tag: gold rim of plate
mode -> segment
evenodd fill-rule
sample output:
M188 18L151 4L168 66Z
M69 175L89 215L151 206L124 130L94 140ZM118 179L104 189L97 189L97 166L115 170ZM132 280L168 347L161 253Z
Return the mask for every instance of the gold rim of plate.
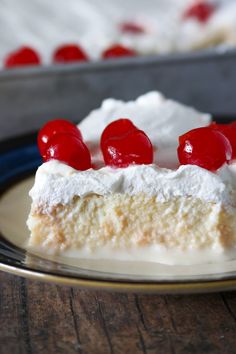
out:
M74 287L78 287L82 289L107 290L121 292L136 292L164 294L185 294L211 292L227 291L236 289L236 279L230 279L200 282L185 282L173 283L133 282L129 282L121 281L117 282L103 280L87 279L50 274L34 271L0 263L0 270L8 273L26 278L32 280L34 280L61 285Z

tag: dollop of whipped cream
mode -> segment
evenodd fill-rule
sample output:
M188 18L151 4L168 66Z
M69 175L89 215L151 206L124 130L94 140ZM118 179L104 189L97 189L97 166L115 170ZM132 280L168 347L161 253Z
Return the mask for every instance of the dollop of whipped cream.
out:
M153 144L154 150L154 161L158 166L170 168L176 168L178 165L177 151L178 141L178 137L187 131L198 127L208 125L211 120L211 116L205 113L201 113L194 109L170 99L165 98L162 94L156 91L152 91L141 96L135 100L126 102L110 98L103 101L101 107L92 111L78 126L82 133L84 140L88 145L92 154L93 163L104 166L102 157L100 153L99 144L101 135L105 127L111 122L120 118L129 118L136 126L147 134Z
M106 195L117 193L125 193L132 195L139 193L144 193L150 196L154 196L160 201L164 202L176 197L194 197L207 201L231 206L235 206L236 196L236 164L224 165L215 173L209 171L193 165L186 165L170 169L156 164L148 165L133 165L126 168L119 168L103 167L99 169L91 169L84 171L78 171L67 165L56 160L52 160L41 165L37 171L34 186L30 192L33 201L37 206L41 206L45 211L58 204L67 204L76 196L82 197L93 194ZM208 124L210 120L210 115L200 113L193 109L171 100L166 99L159 92L151 92L140 97L135 101L125 102L112 99L105 100L100 108L91 112L85 120L79 125L85 141L89 144L94 158L98 158L98 151L100 135L107 124L113 120L123 117L131 118L135 125L144 130L150 138L156 150L155 161L159 163L175 165L177 161L176 152L178 141L178 136L191 129Z

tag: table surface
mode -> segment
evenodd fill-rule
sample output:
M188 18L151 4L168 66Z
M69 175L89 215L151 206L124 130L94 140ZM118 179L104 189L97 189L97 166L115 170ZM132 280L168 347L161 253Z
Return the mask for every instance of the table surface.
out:
M32 281L0 272L0 353L2 354L75 353L101 354L108 353L120 354L129 353L134 354L145 353L235 353L236 341L236 292L216 294L174 296L142 295L83 290Z

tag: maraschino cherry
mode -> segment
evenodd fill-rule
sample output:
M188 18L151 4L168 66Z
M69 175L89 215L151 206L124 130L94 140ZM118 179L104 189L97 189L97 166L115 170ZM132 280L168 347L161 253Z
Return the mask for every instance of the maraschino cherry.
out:
M133 164L151 164L153 161L153 148L151 143L149 139L145 133L137 128L133 124L130 120L126 119L120 119L113 122L106 127L102 135L100 144L106 166L107 165L114 167L127 167Z
M86 170L91 168L91 158L90 153L87 147L80 138L77 137L68 133L60 133L53 136L49 141L48 147L45 154L45 162L50 161L48 160L55 159L61 161L78 170Z
M77 128L78 127L69 121L64 119L56 119L48 122L43 126L39 132L37 140L38 143L38 147L41 155L44 159L46 156L46 152L48 145L49 140L55 135L59 134L60 133L69 133L73 135L74 135L81 140L82 140L82 136L80 130Z
M215 6L212 4L205 1L199 1L195 3L192 6L186 10L183 17L186 19L189 18L194 18L200 22L202 23L206 23L215 10Z
M5 60L4 65L6 68L11 68L23 66L32 65L40 65L41 61L39 56L37 52L33 49L27 46L24 46L11 53L7 56Z
M59 46L61 47L57 48L53 55L53 61L56 63L65 63L81 61L87 61L89 60L88 57L82 48L75 44L66 44L68 45Z
M104 130L101 136L101 141L100 139L101 144L101 148L102 148L107 139L119 136L124 135L130 132L130 131L137 130L137 128L129 119L125 118L121 118L108 124Z
M221 167L224 163L228 163L232 157L232 148L230 143L228 139L220 132L216 130L207 127L200 128L194 129L179 137L179 146L177 151L180 164L184 165L189 164L197 165L210 171L214 171Z
M212 127L211 128L221 132L229 141L231 145L232 149L232 159L236 159L236 122L234 122L230 124L218 124L214 122L208 127Z
M120 57L135 56L138 54L133 50L122 45L118 44L117 44L110 47L103 51L102 55L103 59L107 59Z

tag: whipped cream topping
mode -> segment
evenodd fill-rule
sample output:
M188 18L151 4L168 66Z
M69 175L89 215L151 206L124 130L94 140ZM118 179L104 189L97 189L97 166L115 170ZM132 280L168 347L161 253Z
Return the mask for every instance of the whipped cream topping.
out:
M67 165L56 160L52 160L40 166L36 174L35 183L30 193L34 203L46 210L60 203L67 204L76 196L83 197L91 194L106 195L114 193L125 193L132 195L139 193L144 193L150 196L156 196L157 200L164 202L175 197L192 197L199 198L208 202L221 203L234 207L236 190L236 164L224 165L215 173L209 171L193 165L186 165L171 169L164 168L155 164L149 165L133 165L126 168L117 168L103 167L97 170L91 169L84 171L78 171ZM178 141L178 136L188 130L209 123L210 115L200 113L195 110L174 101L165 99L159 92L152 92L140 97L135 101L125 102L112 99L105 100L100 108L92 112L79 126L85 140L89 143L95 157L99 157L98 151L99 139L103 129L111 121L120 117L132 117L134 123L149 135L156 150L155 158L156 162L166 159L166 164L176 162L176 148ZM168 161L166 149L169 155Z
M30 196L37 205L42 207L46 210L60 203L67 204L76 196L84 197L92 194L105 195L117 193L125 193L129 195L134 195L138 193L144 193L150 196L156 196L157 200L162 202L167 201L175 197L192 197L199 198L207 202L222 203L233 206L236 199L236 164L228 165L223 166L216 174L209 171L193 165L184 165L175 170L160 168L156 165L136 165L125 168L114 169L109 167L105 167L98 170L90 169L86 171L78 171L56 160L52 160L40 166L36 174L35 184L30 192Z
M170 99L165 98L162 94L156 91L152 91L137 98L136 100L127 102L110 98L103 101L101 107L92 111L78 126L82 133L84 139L92 152L93 162L101 165L102 157L99 151L99 143L101 135L105 127L111 122L120 118L129 118L136 126L147 134L153 144L154 150L154 162L163 167L174 168L178 166L178 161L176 149L178 145L178 137L187 131L198 127L208 125L211 119L210 115L205 113L201 113L192 108Z

